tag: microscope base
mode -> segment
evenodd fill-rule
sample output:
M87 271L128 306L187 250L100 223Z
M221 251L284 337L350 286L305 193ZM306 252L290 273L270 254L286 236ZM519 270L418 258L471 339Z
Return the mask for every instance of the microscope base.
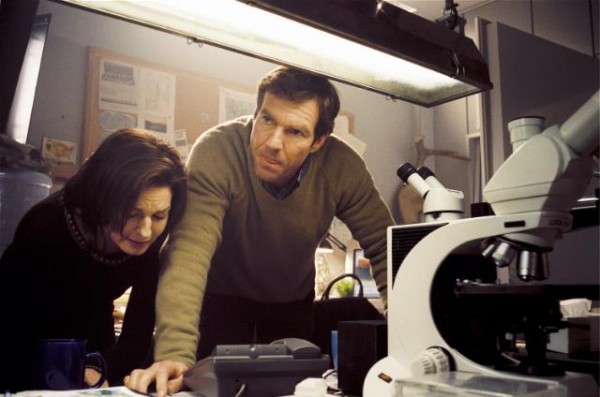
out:
M462 371L453 371L414 377L408 369L404 368L394 359L388 356L374 365L368 373L364 384L363 397L417 397L426 396L430 397L467 396L538 397L597 397L599 393L598 386L592 376L586 374L567 372L564 376L543 378L518 376L491 370L486 374Z

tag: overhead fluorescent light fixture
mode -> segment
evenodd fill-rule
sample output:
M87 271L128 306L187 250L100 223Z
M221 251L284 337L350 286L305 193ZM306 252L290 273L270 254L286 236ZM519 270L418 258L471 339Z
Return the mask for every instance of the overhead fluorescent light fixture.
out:
M415 14L419 11L417 9L413 7L398 0L382 0L382 2L385 2L411 13Z
M150 27L180 35L192 40L206 43L277 63L309 70L339 81L384 94L390 97L429 107L492 88L487 65L472 40L451 30L387 3L374 0L201 0L197 1L181 0L55 0L114 16Z

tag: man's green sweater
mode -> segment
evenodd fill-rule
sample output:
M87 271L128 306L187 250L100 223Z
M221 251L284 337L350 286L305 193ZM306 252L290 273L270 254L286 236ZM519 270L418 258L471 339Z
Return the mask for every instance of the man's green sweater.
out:
M198 325L204 292L230 295L263 302L286 302L304 299L314 289L315 275L314 255L318 244L328 230L335 216L346 224L371 261L374 277L385 304L387 300L386 257L386 228L394 223L388 209L381 198L363 161L349 146L334 136L330 136L322 148L309 157L309 163L298 187L284 199L278 200L265 190L254 171L250 145L252 117L245 117L218 126L202 134L193 147L187 165L189 193L186 214L171 235L165 248L157 298L157 327L155 360L176 360L191 364L196 361L195 353L199 337Z

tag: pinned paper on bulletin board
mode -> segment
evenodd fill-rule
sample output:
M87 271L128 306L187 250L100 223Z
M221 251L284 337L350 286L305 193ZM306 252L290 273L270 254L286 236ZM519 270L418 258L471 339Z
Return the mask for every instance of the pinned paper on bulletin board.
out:
M58 139L43 137L42 146L42 157L46 160L50 160L60 163L76 164L77 156L77 144L74 142L66 141Z
M253 88L189 71L97 48L89 48L89 64L86 98L86 112L81 155L83 159L87 158L100 143L105 138L118 129L128 127L144 128L174 145L179 149L182 156L203 132L215 126L219 119L219 104L221 99L225 98L221 93L221 89L227 89L227 97L236 99L225 108L230 112L236 110L236 105L241 103L254 109ZM249 113L246 107L240 110Z
M182 161L186 160L190 150L186 135L186 129L179 129L174 131L175 138L174 145L178 152L180 156Z
M143 128L169 143L174 144L175 82L175 74L136 65L132 63L118 61L107 57L99 60L98 96L99 122L106 133L111 133L120 128L129 127L136 127Z
M230 89L221 86L219 100L219 123L229 121L241 116L254 114L256 107L256 98L254 94L250 94L246 92Z

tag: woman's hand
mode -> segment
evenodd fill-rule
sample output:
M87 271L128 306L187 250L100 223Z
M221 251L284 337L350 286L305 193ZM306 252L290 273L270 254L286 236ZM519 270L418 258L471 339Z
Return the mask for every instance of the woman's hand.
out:
M134 391L145 394L148 394L148 386L154 382L156 385L156 397L164 397L168 394L172 394L181 390L183 386L183 374L189 367L181 362L166 360L157 362L146 369L137 369L132 371L131 374L124 378L124 385Z

